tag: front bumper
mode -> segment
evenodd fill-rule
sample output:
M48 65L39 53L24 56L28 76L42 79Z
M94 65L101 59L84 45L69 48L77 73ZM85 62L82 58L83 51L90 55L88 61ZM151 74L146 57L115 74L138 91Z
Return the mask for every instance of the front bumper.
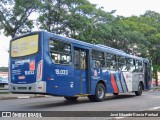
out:
M29 84L14 84L10 83L9 86L9 91L15 93L46 93L46 82L44 81L39 81L41 82L37 82Z

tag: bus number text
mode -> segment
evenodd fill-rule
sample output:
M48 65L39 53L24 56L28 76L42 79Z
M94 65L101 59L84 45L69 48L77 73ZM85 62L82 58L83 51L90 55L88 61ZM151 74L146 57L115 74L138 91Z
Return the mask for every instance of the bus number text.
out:
M68 75L68 70L59 69L55 69L55 74L60 75Z

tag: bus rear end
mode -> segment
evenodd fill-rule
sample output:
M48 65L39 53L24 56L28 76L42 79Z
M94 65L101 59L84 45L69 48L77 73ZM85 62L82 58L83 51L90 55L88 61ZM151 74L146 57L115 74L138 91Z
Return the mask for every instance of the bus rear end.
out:
M42 81L42 77L43 59L42 61L43 56L42 52L43 48L43 43L42 39L43 35L43 32L37 32L17 38L11 40L10 45L10 62L9 60L10 66L9 64L10 70L9 68L10 72L10 84L9 88L10 92L15 93L46 93L46 82L44 81Z

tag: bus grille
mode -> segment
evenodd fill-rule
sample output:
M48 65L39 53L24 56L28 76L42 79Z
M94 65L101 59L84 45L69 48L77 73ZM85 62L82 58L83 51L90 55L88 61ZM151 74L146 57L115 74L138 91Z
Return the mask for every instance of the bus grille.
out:
M18 87L18 90L27 90L27 87Z

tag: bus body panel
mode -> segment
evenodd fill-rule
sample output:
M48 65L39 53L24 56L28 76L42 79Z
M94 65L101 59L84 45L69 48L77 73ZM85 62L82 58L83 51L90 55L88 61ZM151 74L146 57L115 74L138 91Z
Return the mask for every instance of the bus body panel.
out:
M115 76L116 80L119 93L121 93L126 92L122 89L124 89L122 85L121 78L119 78L118 73L117 71L115 74Z
M38 52L32 55L30 55L19 57L14 58L10 59L10 80L11 84L9 89L10 89L11 92L36 92L36 89L37 91L39 86L43 87L37 92L45 92L46 90L45 82L43 82L37 83L37 77L38 73L37 72L39 63L43 58L43 32L36 32L32 34L31 33L31 37L33 35L38 35ZM28 35L27 35L16 39L15 42L18 39L22 39L26 37L28 37ZM42 74L41 72L41 78L43 75ZM44 67L42 66L41 66L42 68ZM39 47L40 46L42 47Z
M118 74L119 79L120 79L123 90L123 92L128 92L128 88L126 82L126 80L125 80L123 72L119 71Z
M107 89L106 92L109 93L114 93L114 90L112 85L110 72L107 70L106 73L105 77L107 81L106 85Z
M102 73L100 69L92 69L92 88L93 88L91 93L94 94L95 92L94 93L97 83L101 80L107 81L106 83L105 81L106 88L107 86L106 91L108 93L123 93L136 91L138 90L138 86L140 82L143 82L144 84L144 78L142 73L133 73L125 72L117 71L119 72L111 71L113 72L106 70L101 70L103 71ZM104 77L101 77L102 76Z
M36 71L38 60L34 58L38 58L35 55L31 57L26 57L22 59L18 59L14 60L11 61L12 67L11 71L12 73L12 83L17 84L28 84L36 82Z
M91 67L91 94L95 94L95 91L97 83L101 80L105 81L105 80L102 75L102 70L98 68L95 68Z
M125 83L126 85L128 90L126 91L130 92L137 91L138 90L138 86L140 82L144 83L144 80L143 73L135 73L123 72L123 79L124 77Z
M69 67L69 68L65 66L53 65L51 65L49 66L45 64L45 68L46 67L49 69L43 74L45 75L44 80L46 80L47 88L47 93L55 95L66 96L73 96L74 94L74 83L73 85L74 81L73 76L74 75L73 72L73 67Z
M73 65L66 65L54 64L52 61L51 57L49 53L49 39L52 37L56 39L58 39L53 35L51 36L50 34L46 33L44 33L44 65L43 80L45 80L47 85L47 93L50 94L64 96L74 96L74 91L75 93L73 86L74 88L74 72Z

